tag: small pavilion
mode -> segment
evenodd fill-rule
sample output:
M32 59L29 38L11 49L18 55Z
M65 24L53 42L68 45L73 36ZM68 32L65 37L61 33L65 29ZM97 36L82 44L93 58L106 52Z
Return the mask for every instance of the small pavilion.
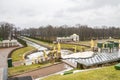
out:
M18 44L17 40L13 39L14 40L6 40L0 41L0 48L7 47L13 47L18 46Z

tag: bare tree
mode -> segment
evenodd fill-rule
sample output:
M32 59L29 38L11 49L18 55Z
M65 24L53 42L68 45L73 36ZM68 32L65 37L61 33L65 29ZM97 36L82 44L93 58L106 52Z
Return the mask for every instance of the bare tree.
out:
M120 28L118 27L110 27L106 26L98 27L99 26L93 27L89 27L86 25L82 25L78 24L74 26L63 25L61 26L55 26L49 25L45 27L46 26L42 26L38 28L35 28L25 29L20 32L24 33L21 35L29 35L30 37L39 38L41 40L47 41L50 42L56 39L56 37L64 37L69 36L74 33L78 34L80 36L80 40L90 40L92 38L101 39L105 39L110 37L110 36L114 38L120 38Z

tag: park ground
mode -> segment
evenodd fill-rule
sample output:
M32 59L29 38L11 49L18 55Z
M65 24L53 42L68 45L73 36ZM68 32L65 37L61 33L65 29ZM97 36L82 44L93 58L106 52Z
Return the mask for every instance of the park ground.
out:
M52 65L51 63L38 64L28 65L28 66L20 64L23 63L23 55L26 55L24 54L30 51L35 50L35 48L31 46L26 46L28 47L24 47L16 50L12 53L13 67L8 68L8 75L11 76L12 76L24 73L30 71L38 69L44 67ZM15 66L14 67L14 65L15 65Z
M60 76L62 75L56 75L48 77L42 80L56 80L54 79L59 80L80 80L78 79L85 80L89 80L87 79L92 80L119 80L119 78L120 78L118 74L120 74L120 71L114 69L114 66L109 66L109 67L98 69L100 70L95 70L77 73L73 74L66 75ZM10 76L23 73L24 72L36 69L47 66L52 65L50 64L41 64L43 65L37 64L33 64L35 65L25 66L21 66L9 68L9 76ZM27 52L34 49L33 47L29 46L24 48L19 49L12 53L14 54L12 56L13 58L14 63L16 61L18 61L22 59L22 55ZM51 47L54 45L51 43L49 43L33 39L31 38L27 38L26 36L26 39L28 39L39 44L41 44ZM64 48L72 48L75 46L73 45L65 44L61 44L61 47ZM79 42L79 44L85 44L90 45L90 41L81 41L83 42ZM80 46L76 48L79 50L81 50L82 47ZM85 48L87 49L86 46Z
M93 70L82 72L77 73L73 74L63 75L56 75L50 76L46 78L42 79L45 80L120 80L120 75L119 77L120 71L115 69L114 66L107 66L109 67L104 67L99 69Z

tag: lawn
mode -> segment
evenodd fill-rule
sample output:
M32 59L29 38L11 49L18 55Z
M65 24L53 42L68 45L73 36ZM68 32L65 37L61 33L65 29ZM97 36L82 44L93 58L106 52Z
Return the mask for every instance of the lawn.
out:
M43 64L39 64L27 65L28 66L23 65L15 67L8 68L8 75L10 76L18 74L21 74L25 72L33 70L47 66L52 65L51 63L47 63Z
M119 70L115 70L114 66L110 66L108 67L95 70L88 71L84 72L81 72L73 74L63 75L59 75L49 76L49 77L42 79L45 80L120 80L120 71Z
M18 61L23 60L23 56L26 52L30 51L35 50L35 48L31 46L27 46L29 47L26 47L16 50L12 53L12 61L15 62L13 61Z
M74 49L75 47L75 45L67 44L61 44L61 47L64 49ZM82 46L76 46L76 48L77 50L82 51L82 48L86 49L85 50L89 48Z
M81 44L82 46L82 44L90 46L90 40L86 41L80 41L79 44Z

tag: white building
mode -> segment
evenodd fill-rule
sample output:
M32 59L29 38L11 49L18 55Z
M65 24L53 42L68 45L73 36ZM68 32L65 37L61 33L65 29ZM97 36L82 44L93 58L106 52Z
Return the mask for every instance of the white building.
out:
M57 37L56 41L59 42L79 42L79 35L75 34L74 34L69 37Z
M0 42L0 47L11 47L18 46L18 44L17 40L4 40Z
M74 42L78 42L79 40L79 35L75 34L71 35L70 37Z

